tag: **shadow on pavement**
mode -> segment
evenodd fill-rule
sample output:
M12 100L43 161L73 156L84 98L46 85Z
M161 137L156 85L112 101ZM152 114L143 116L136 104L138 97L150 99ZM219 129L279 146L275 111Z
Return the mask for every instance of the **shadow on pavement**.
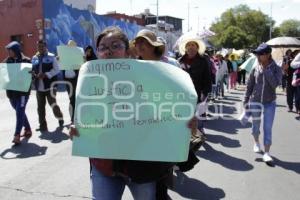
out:
M237 108L232 105L227 105L222 103L224 102L220 102L209 106L208 111L210 114L214 116L215 115L221 117L223 115L231 115L235 113L236 113Z
M206 129L209 129L224 133L232 134L236 134L238 133L238 129L246 128L250 128L251 127L251 123L247 123L244 127L238 120L234 119L230 120L224 120L220 118L213 120L208 120L204 125ZM210 130L206 131L209 132L209 131Z
M229 106L224 104L218 104L209 107L209 111L208 113L210 116L205 124L205 128L221 132L232 134L237 134L239 128L240 129L245 128L249 128L251 127L251 123L247 123L244 127L237 118L238 118L237 108L233 106Z
M276 104L276 107L287 107L287 106L279 104Z
M292 162L288 162L280 160L277 158L273 156L272 155L274 162L274 164L279 167L282 167L284 169L296 172L298 174L300 174L300 163Z
M264 163L268 166L270 167L274 167L277 165L273 162L271 162L265 163L262 158L256 158L255 161L258 162ZM262 152L261 154L263 154Z
M242 159L236 158L226 154L223 152L213 149L213 147L206 143L204 143L203 146L205 150L200 151L196 152L196 155L200 157L200 159L205 159L211 161L211 162L219 164L225 168L237 171L249 171L253 169L254 167L246 161Z
M243 95L245 92L245 90L238 90L234 91L230 91L230 93L229 94L239 95ZM230 96L231 95L229 95L229 96Z
M21 144L19 145L15 145L10 148L3 151L0 155L1 158L4 159L14 159L21 158L19 159L32 157L45 155L46 151L48 147L44 146L40 146L36 144L32 143L28 143L28 139L23 139Z
M41 139L48 140L52 143L59 143L63 141L64 140L68 140L69 138L69 137L66 133L62 132L62 129L61 128L57 128L55 131L51 132L41 132L41 135L38 137Z
M221 135L214 135L206 134L207 138L207 142L208 141L215 144L220 144L225 147L232 148L242 147L241 146L241 145L239 141L240 140L236 140L225 137Z
M176 171L176 176L173 176L174 182L174 188L170 188L175 192L176 192L183 197L190 199L212 200L217 200L221 199L225 197L225 193L222 189L218 188L212 188L207 185L204 183L198 180L193 178L189 178L188 176L183 173L179 171Z
M221 103L226 105L230 105L234 106L235 102L226 101L222 100L216 100L212 103L214 104L217 103Z
M241 102L241 99L238 97L230 96L226 96L225 95L224 100L232 101Z

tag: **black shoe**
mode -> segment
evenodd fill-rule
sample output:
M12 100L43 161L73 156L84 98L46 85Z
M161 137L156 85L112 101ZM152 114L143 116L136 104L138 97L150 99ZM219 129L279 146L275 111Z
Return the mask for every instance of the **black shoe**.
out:
M59 127L63 127L64 125L64 120L59 120Z
M36 131L45 132L49 131L48 130L47 126L40 126L40 127L36 129Z

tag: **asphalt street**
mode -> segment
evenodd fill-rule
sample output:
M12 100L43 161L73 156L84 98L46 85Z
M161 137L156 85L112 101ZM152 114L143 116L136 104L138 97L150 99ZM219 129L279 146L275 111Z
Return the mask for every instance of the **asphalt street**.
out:
M285 104L285 97L282 93L278 93L277 107L273 131L273 144L271 148L271 154L274 159L274 166L269 166L262 162L262 155L252 152L253 144L250 125L242 126L237 119L240 114L240 104L244 91L236 90L230 93L226 93L226 97L210 105L212 119L206 122L207 142L197 153L200 161L192 170L186 173L174 172L175 187L169 191L170 198L175 200L188 199L215 200L219 199L238 200L254 200L258 199L273 200L295 200L300 199L300 153L299 149L300 139L300 118L294 113L288 113ZM69 129L65 126L63 130L57 129L58 123L47 104L47 116L49 133L34 132L32 137L28 140L23 140L21 146L13 147L11 141L13 137L15 122L15 114L9 103L4 91L0 91L0 200L74 200L91 199L89 172L89 163L87 158L71 156L71 142L67 134ZM32 92L26 111L33 130L38 127L35 92ZM67 93L58 93L58 103L64 114L65 124L70 124ZM123 199L132 199L130 192L126 187Z

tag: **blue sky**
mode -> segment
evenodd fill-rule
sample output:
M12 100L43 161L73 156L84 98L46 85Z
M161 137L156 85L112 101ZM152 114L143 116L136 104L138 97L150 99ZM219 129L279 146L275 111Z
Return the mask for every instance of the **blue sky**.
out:
M215 19L221 16L222 13L228 9L241 4L246 4L252 9L260 10L264 13L270 16L272 10L272 17L276 22L277 27L282 21L289 19L295 19L300 20L300 0L233 0L229 1L221 0L207 0L209 1L201 0L158 0L159 4L159 15L168 15L184 19L183 24L183 31L186 32L188 25L188 21L191 29L196 31L204 26L208 28ZM151 13L156 14L156 4L157 0L97 0L97 7L96 12L103 14L109 11L116 11L120 13L125 13L130 15L139 13L148 7ZM190 7L189 18L188 20L188 7Z

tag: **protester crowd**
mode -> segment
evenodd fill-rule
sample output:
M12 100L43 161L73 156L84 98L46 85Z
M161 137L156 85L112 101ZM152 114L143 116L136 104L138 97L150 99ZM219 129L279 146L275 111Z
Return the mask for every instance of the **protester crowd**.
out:
M125 33L117 27L108 27L99 34L96 41L96 50L91 46L85 47L85 61L100 59L113 59L128 58L149 61L159 61L171 64L170 67L178 67L182 69L182 73L188 73L193 83L198 96L197 103L217 102L230 92L237 89L238 85L245 85L246 89L244 101L245 113L241 119L242 125L252 116L252 133L254 140L253 152L261 152L262 150L259 138L260 132L261 116L263 115L264 152L263 157L264 162L273 162L270 152L272 141L272 129L276 107L276 88L280 85L286 89L288 111L292 113L295 104L295 112L300 115L300 56L299 51L287 51L281 67L277 65L271 57L272 48L266 44L261 44L253 52L258 60L258 66L253 66L246 83L246 70L239 68L245 60L244 56L239 57L231 53L214 52L206 50L205 44L198 38L190 38L180 43L179 48L180 57L176 59L167 56L166 42L164 38L158 37L154 32L144 29L138 32L135 38L130 41ZM172 174L174 169L184 172L192 169L198 162L195 152L206 139L205 132L205 122L206 112L196 118L192 118L187 125L191 130L191 138L190 149L187 162L178 163L103 159L90 158L92 191L93 199L121 199L126 184L135 199L168 199L167 189L172 186ZM61 70L58 62L60 58L49 52L45 41L41 40L37 42L37 53L30 59L22 53L20 44L16 41L9 43L6 47L9 57L3 62L8 63L32 63L32 86L26 93L12 90L6 90L11 106L16 111L16 126L12 142L16 145L22 144L21 137L31 138L33 132L28 117L25 112L27 103L32 89L36 89L37 109L39 124L37 131L48 132L45 107L47 102L51 107L54 115L58 121L58 126L62 128L65 123L63 114L56 100L57 84L54 84ZM80 136L74 123L74 111L76 99L76 88L79 70L62 70L63 78L66 83L66 88L69 95L71 124L69 133L71 138ZM77 46L76 41L69 40L67 46Z

